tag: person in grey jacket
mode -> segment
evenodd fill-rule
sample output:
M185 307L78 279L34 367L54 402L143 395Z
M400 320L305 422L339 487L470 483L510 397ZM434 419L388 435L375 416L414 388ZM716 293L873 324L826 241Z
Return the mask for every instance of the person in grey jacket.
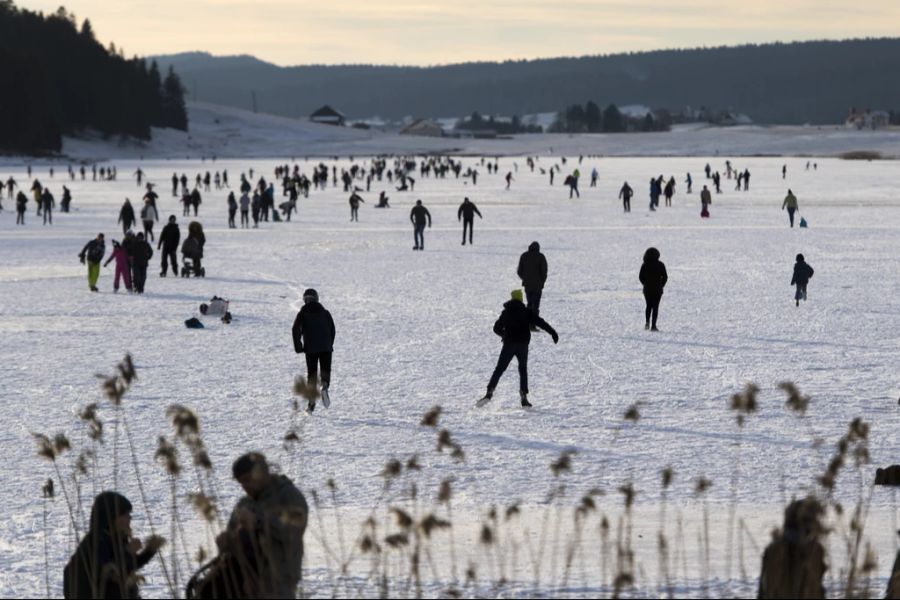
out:
M287 476L272 473L264 455L253 451L240 457L233 463L232 474L247 494L235 505L226 529L216 540L219 550L237 558L243 580L243 590L250 598L295 598L298 584L302 577L303 539L308 520L309 509L305 497Z
M307 289L303 295L304 305L296 316L292 331L295 353L306 353L308 382L315 386L319 379L319 370L321 370L321 392L324 404L328 407L330 402L329 393L333 345L335 337L335 328L332 316L319 302L318 294L315 289ZM307 411L312 412L315 407L315 397L308 401Z

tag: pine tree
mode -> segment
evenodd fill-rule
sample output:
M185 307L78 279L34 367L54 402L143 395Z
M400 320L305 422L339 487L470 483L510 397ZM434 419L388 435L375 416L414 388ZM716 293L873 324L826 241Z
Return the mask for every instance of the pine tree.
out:
M163 118L161 124L166 127L187 131L187 118L184 97L184 89L178 76L174 71L173 67L170 65L166 78L163 85L162 104L162 110Z

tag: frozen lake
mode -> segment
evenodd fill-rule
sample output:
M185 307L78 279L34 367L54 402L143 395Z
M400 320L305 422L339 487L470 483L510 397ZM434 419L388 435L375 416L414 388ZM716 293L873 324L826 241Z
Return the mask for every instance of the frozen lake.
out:
M33 172L59 199L63 182L73 191L73 213L54 213L54 226L42 226L30 201L25 228L15 226L14 202L4 197L0 225L0 403L4 521L0 522L0 595L36 598L44 594L40 489L53 467L37 458L29 432L68 431L77 449L85 440L76 412L101 397L95 373L109 373L127 351L133 354L140 378L124 401L157 525L167 519L166 477L152 461L158 436L171 433L163 411L174 402L197 410L228 511L239 492L228 476L232 460L249 449L263 450L308 492L335 478L342 508L355 528L380 494L384 462L418 453L423 468L420 491L429 503L441 478L455 478L455 510L479 515L491 505L542 506L554 482L548 466L565 448L577 450L567 488L572 503L594 487L610 492L598 501L614 513L622 506L618 486L633 480L637 509L655 514L660 501L659 472L669 465L676 472L668 500L685 515L688 542L696 546L694 480L703 475L714 483L704 498L720 526L731 501L736 441L741 438L738 508L761 545L780 520L784 502L810 490L851 419L860 416L871 424L866 484L878 467L898 461L897 361L900 324L900 200L897 196L898 162L818 160L818 170L805 170L806 158L746 158L733 163L752 172L750 192L738 192L724 174L724 157L583 159L580 199L570 200L559 173L554 187L522 158L500 158L500 174L490 175L473 157L460 160L479 169L478 184L416 175L415 192L395 192L387 181L373 183L357 223L349 223L348 195L338 186L310 193L291 223L262 223L259 229L227 229L226 191L205 192L199 215L207 237L204 279L158 278L158 253L153 256L144 297L112 293L112 265L102 271L99 294L90 294L77 253L99 231L121 240L118 211L126 195L138 206L142 192L131 175L138 164L158 186L160 219L175 213L185 236L188 220L170 191L170 175L227 168L232 187L249 167L271 180L274 161L120 161L117 182L70 181L59 164L52 180L43 165ZM557 346L542 332L532 339L529 368L532 410L518 408L516 366L507 371L490 406L475 410L500 351L491 327L517 281L517 259L537 239L550 265L540 313L561 335ZM290 328L306 287L315 287L337 323L330 409L303 416L300 457L289 459L281 445L291 417L292 379L306 370L292 346ZM657 246L669 272L657 333L645 332L638 270L646 247ZM896 507L891 492L876 487L868 532L879 554L879 576L887 576L896 546ZM63 501L51 505L51 592L61 592L61 570L72 544ZM432 405L443 406L442 423L466 452L462 465L434 452L434 432L418 422ZM209 318L203 331L185 329L183 322L214 294L229 298L234 320L228 327ZM739 432L727 399L750 381L760 385L759 409ZM794 256L800 251L816 270L806 302L795 308L790 283ZM648 179L659 174L678 180L673 207L648 212ZM418 197L431 210L434 226L425 232L426 251L413 253L409 209ZM485 218L475 222L475 245L463 247L455 211L465 195L475 202ZM723 171L723 194L714 196L710 220L699 219L705 163ZM794 381L813 400L803 421L785 409L781 381ZM810 227L790 229L781 203L790 186ZM306 565L309 585L323 584L325 555L312 540ZM836 490L849 506L857 496L857 479L848 467ZM648 540L647 580L637 593L651 595L656 572L654 545ZM636 191L631 214L623 214L617 191L625 179ZM0 166L0 177L26 183L23 165ZM101 479L111 485L110 447L101 456ZM379 190L388 188L392 209L373 209ZM640 401L640 422L623 423L626 408ZM155 566L148 571L150 590L164 591ZM717 579L738 577L714 560ZM139 509L134 529L146 534L145 511ZM126 495L139 497L133 482L123 476ZM694 194L685 194L685 172L694 177ZM599 187L589 188L590 170L599 169ZM759 569L756 555L747 559L751 578ZM502 177L510 170L516 178L508 192ZM300 161L300 171L310 174L314 161ZM826 440L821 450L811 449L814 436ZM570 157L563 174L579 165Z

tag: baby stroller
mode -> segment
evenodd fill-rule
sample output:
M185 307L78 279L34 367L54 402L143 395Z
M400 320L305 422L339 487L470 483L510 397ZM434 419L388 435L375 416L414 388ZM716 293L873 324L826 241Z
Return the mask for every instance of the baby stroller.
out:
M185 241L182 246L183 264L181 272L181 277L190 277L192 274L197 277L205 277L205 269L201 265L202 251L198 242L193 237L188 237Z

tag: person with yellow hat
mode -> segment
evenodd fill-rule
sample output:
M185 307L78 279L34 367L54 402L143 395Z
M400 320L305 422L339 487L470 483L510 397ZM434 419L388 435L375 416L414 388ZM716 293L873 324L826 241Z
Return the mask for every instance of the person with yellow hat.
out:
M527 397L528 391L527 361L532 325L542 329L551 334L554 344L558 343L559 337L556 330L523 303L523 290L517 288L511 292L511 299L505 303L502 313L495 323L493 330L504 341L497 364L488 384L486 395L477 402L477 406L483 406L492 399L494 391L501 377L509 365L513 357L517 358L520 380L520 393L521 405L526 408L532 406Z

